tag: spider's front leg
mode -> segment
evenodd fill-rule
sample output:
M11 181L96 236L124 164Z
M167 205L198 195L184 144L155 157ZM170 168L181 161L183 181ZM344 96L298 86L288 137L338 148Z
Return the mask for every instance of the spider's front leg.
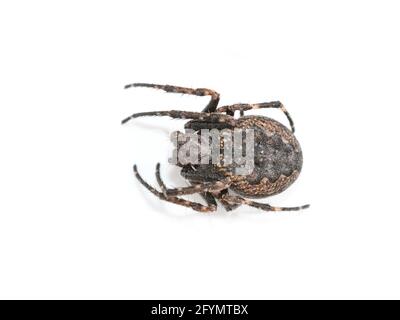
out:
M186 166L181 170L181 174L184 178L189 180L192 184L196 184L201 183L205 181L219 181L224 180L218 173L208 170L204 168L199 168L199 167L195 169L190 166ZM226 211L231 211L235 209L241 205L227 202L222 196L228 193L228 188L215 192L208 192L202 195L207 202L212 201L211 203L215 203L215 199L218 199L221 204L222 204Z
M211 212L216 211L217 207L218 206L210 204L206 206L199 203L194 202L186 200L171 196L166 197L164 194L158 191L147 183L139 174L135 164L133 168L135 176L138 180L143 186L157 197L162 200L173 203L179 205L191 208L196 211L203 212ZM157 179L159 183L166 187L162 181L160 176ZM158 167L158 176L159 176L159 165ZM157 176L157 169L156 174Z
M160 111L146 112L136 113L124 119L121 123L124 124L132 119L141 117L146 116L168 116L174 119L183 119L204 121L209 122L226 124L232 126L236 125L235 119L231 116L223 114L216 113L196 112L183 111L175 110L169 111Z
M225 199L226 195L230 195L227 193L229 193L228 189L226 189L215 195L217 199L218 199L225 209L227 211L231 211L241 206L241 204L239 203L235 203L231 201L229 201Z
M159 89L171 93L178 93L199 96L210 96L211 99L207 106L202 111L208 113L215 112L217 106L219 102L220 94L215 91L210 89L204 88L195 88L197 89L168 85L153 84L145 83L134 83L125 86L125 89L133 87L143 87Z
M170 189L166 187L162 180L160 176L160 165L158 162L156 169L156 177L162 191L165 197L177 196L188 195L197 193L216 192L229 188L232 179L228 178L218 181L206 182L194 184L190 186Z
M211 208L215 207L216 209L217 205L217 204L214 197L211 193L207 192L202 192L204 193L200 193L200 194L207 204L207 207L211 207ZM160 164L159 162L156 166L156 178L159 185L164 196L167 194L168 190L166 186L161 177L160 172ZM192 185L194 184L191 181Z

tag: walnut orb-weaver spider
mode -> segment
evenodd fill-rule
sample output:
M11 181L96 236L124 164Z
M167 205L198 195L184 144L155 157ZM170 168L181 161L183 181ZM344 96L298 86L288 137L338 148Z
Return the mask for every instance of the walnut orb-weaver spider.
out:
M246 205L267 211L292 211L308 208L309 205L293 207L277 207L247 199L248 197L255 198L263 198L280 193L289 187L299 176L302 166L303 158L300 146L294 135L294 123L288 112L279 101L250 104L242 103L224 106L217 108L220 95L215 91L204 88L194 89L176 86L140 83L126 85L125 88L136 87L145 87L159 89L169 92L200 96L211 96L210 101L202 112L193 112L173 110L136 113L123 120L123 124L135 118L146 116L168 116L174 119L185 119L189 120L183 128L199 132L203 129L218 129L222 130L251 129L255 131L254 152L254 169L252 173L247 175L235 175L235 165L191 164L181 165L181 175L190 182L190 186L178 188L167 188L160 175L160 163L156 167L156 177L161 192L151 186L143 179L134 164L134 173L139 182L159 199L187 207L200 212L212 212L217 210L217 199L226 210L230 211L242 205ZM286 116L290 124L291 131L277 121L264 116L245 116L244 112L250 109L274 108L280 109ZM200 194L206 200L206 205L180 198L181 195ZM233 117L236 111L240 112L240 118ZM235 194L229 192L234 190Z

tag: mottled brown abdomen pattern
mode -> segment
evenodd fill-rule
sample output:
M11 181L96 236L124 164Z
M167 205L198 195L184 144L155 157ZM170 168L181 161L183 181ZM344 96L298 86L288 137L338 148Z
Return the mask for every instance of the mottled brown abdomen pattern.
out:
M238 119L237 128L248 129L253 129L255 141L254 151L255 157L255 168L252 174L245 176L230 176L233 180L231 188L238 193L250 197L265 197L280 193L290 186L296 180L300 173L302 166L302 152L299 144L293 133L280 123L270 118L259 116L248 116Z

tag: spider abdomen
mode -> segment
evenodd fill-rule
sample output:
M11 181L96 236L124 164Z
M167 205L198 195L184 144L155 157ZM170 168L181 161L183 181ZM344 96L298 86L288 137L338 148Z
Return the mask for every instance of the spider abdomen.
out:
M293 133L280 123L272 119L261 116L247 116L239 119L235 128L250 129L254 130L254 169L251 174L244 176L232 176L233 181L231 188L238 193L250 197L264 197L273 195L282 192L292 184L298 177L302 167L302 152L299 144Z

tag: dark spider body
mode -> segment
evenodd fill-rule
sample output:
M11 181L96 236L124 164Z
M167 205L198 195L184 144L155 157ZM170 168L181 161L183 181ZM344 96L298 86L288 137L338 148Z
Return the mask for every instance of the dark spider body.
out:
M294 134L294 124L289 114L280 102L272 102L253 104L238 104L216 108L219 101L219 94L209 89L194 89L171 86L139 83L126 86L127 87L148 87L160 89L169 92L191 94L200 96L207 95L211 96L211 100L202 112L166 111L136 113L122 121L122 124L134 118L145 116L169 116L176 119L192 119L185 124L185 129L192 129L200 133L201 129L222 129L226 130L241 129L254 129L254 168L251 174L245 175L235 175L236 164L224 165L223 161L219 164L176 164L182 166L181 175L190 182L192 186L170 189L166 187L160 176L160 165L158 164L156 170L156 176L161 192L152 187L144 181L134 165L134 171L137 178L148 190L161 199L194 209L201 212L208 212L215 211L217 206L216 199L220 201L227 211L232 210L239 206L244 204L268 211L287 211L304 209L310 205L295 207L273 207L264 203L255 202L243 197L258 198L266 197L280 193L286 189L296 180L300 173L303 160L301 148ZM262 108L279 108L284 112L290 123L292 131L277 121L263 116L244 116L244 111ZM201 194L207 205L189 201L178 197L196 193ZM240 111L240 118L234 119L234 111ZM232 189L237 195L228 193ZM245 141L242 146L245 148Z
M298 177L302 167L302 154L300 146L296 138L288 129L278 122L270 118L259 116L248 116L238 119L237 128L249 129L253 129L255 133L254 159L255 167L252 175L232 177L233 182L230 188L243 196L260 198L269 196L280 193L290 186Z

